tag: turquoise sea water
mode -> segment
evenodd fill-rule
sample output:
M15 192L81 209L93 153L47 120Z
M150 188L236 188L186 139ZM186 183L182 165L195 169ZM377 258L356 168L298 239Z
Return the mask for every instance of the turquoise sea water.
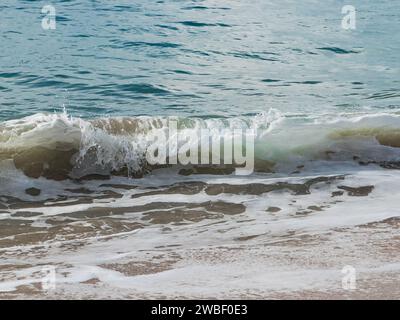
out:
M43 30L41 24L44 15L40 12L46 1L2 0L0 6L0 120L14 119L37 113L60 111L64 104L70 115L86 118L121 115L128 116L147 115L154 116L173 115L195 117L228 117L252 115L273 108L285 113L310 114L367 112L374 113L397 109L400 105L399 53L400 49L400 3L395 1L351 1L357 11L356 30L344 30L341 26L343 1L269 1L261 0L211 1L157 1L153 0L117 1L83 1L77 0L53 1L57 19L56 30Z

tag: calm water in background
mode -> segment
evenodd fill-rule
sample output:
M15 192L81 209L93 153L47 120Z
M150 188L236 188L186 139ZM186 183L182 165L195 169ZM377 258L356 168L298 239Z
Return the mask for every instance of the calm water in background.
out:
M64 103L70 114L87 118L109 115L170 115L212 117L248 115L274 108L286 113L326 113L349 112L370 109L374 112L398 107L400 98L399 61L400 44L399 29L400 3L396 1L351 1L357 10L357 30L345 30L341 29L341 8L347 1L267 1L263 0L219 1L161 1L147 0L125 1L53 1L57 14L57 30L43 30L41 8L47 1L24 1L2 0L0 6L0 120L13 119L40 112L60 111Z

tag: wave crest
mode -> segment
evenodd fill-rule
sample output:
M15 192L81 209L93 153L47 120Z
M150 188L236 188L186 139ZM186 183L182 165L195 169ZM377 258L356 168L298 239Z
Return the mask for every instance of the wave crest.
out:
M169 122L172 118L177 124L179 130L195 133L207 128L211 134L217 136L225 129L254 129L256 133L255 140L255 158L257 171L289 171L311 161L357 161L361 163L392 163L400 160L400 117L396 114L356 115L344 115L335 118L325 117L308 117L296 115L284 115L272 109L267 112L251 117L220 119L213 118L209 119L166 117L117 117L88 120L71 117L65 112L58 114L36 114L22 119L7 121L0 124L0 161L13 161L14 165L30 177L38 177L42 176L53 179L78 178L90 175L126 174L134 176L141 175L154 168L146 162L145 154L149 144L149 132L166 132L169 128Z

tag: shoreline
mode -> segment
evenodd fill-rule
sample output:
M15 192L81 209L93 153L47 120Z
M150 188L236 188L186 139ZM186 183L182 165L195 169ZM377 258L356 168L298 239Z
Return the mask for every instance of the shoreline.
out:
M17 286L16 291L0 293L0 299L169 299L398 299L400 295L400 265L396 258L400 245L398 233L400 226L399 217L379 222L317 234L309 233L280 237L274 241L256 242L252 239L243 242L239 245L208 247L202 247L194 249L183 249L168 247L146 251L141 258L135 258L135 253L126 254L105 264L83 267L80 281L73 275L77 266L58 266L57 277L60 282L54 291L42 292L40 282ZM342 267L351 264L357 269L356 290L345 290L342 286ZM67 249L70 253L64 257L84 252L86 246ZM12 265L6 272L3 265L0 269L3 280L5 274L12 274ZM51 250L44 253L45 260L52 255ZM26 268L21 265L20 274ZM57 250L65 251L61 246ZM219 287L223 282L225 288ZM33 274L32 270L26 274Z

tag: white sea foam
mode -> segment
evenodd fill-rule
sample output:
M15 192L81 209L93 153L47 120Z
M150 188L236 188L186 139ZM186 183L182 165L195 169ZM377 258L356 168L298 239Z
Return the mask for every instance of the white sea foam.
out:
M213 135L221 136L221 129L250 128L256 131L255 148L256 169L266 170L271 168L262 161L268 161L274 165L273 171L287 171L316 160L351 161L355 158L363 162L394 162L400 159L399 143L400 131L400 118L397 114L361 115L340 115L336 118L328 117L309 117L290 115L283 115L274 110L252 117L225 119L178 119L178 129L187 135L200 136L200 130L206 128ZM149 138L149 131L164 133L168 130L168 118L139 117L135 118L107 118L91 120L70 117L65 113L60 114L37 114L23 119L4 122L0 124L0 159L12 159L36 148L41 148L43 166L48 166L46 159L52 158L51 153L75 151L75 155L70 160L72 168L65 168L73 178L95 173L104 174L126 168L131 172L137 172L146 167L146 151L152 141ZM33 157L26 159L22 157L21 167ZM47 171L60 169L57 163ZM62 165L69 163L64 161Z

